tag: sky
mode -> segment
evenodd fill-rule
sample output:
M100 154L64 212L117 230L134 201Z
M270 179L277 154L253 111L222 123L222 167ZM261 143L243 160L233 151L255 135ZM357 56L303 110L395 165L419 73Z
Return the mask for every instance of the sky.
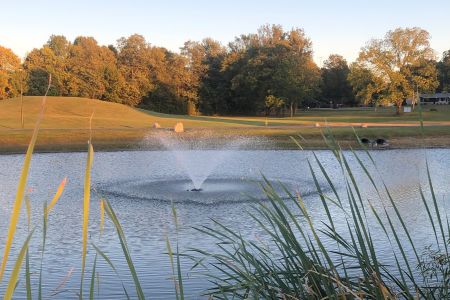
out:
M431 33L431 44L439 58L443 51L450 49L450 0L389 0L311 0L307 1L269 0L227 0L217 1L193 0L189 1L169 0L164 1L140 0L117 1L113 0L39 0L0 0L1 13L0 20L0 45L11 49L22 58L32 49L41 47L48 39L51 34L62 34L72 41L78 36L92 36L102 45L115 44L118 38L136 33L143 35L152 45L161 46L178 52L186 40L200 40L206 37L212 37L225 45L241 34L254 33L262 24L280 24L287 30L294 27L303 28L307 36L312 40L315 60L319 65L332 53L342 54L350 63L356 59L360 50L371 38L382 38L387 31L400 27L420 27Z

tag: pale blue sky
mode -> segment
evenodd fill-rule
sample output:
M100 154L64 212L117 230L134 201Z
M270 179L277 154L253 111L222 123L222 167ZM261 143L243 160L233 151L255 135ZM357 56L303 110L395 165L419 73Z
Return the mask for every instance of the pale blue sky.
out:
M69 1L39 0L1 0L0 35L0 45L10 48L22 57L34 47L39 47L46 42L50 34L62 34L72 40L79 35L93 36L101 44L114 44L118 38L139 32L153 45L163 46L176 52L186 40L200 40L205 37L212 37L226 44L239 34L254 32L261 25L266 23L283 25L287 29L294 27L303 28L312 41L316 60L320 64L330 53L339 53L352 62L357 56L360 48L370 39L381 37L389 30L398 27L419 26L429 31L432 37L431 44L439 56L445 50L450 49L450 0L426 0L422 1L410 0L359 0L313 0L309 1L267 0L240 0L216 1L210 0L172 1L130 0L126 1L104 0L77 0Z

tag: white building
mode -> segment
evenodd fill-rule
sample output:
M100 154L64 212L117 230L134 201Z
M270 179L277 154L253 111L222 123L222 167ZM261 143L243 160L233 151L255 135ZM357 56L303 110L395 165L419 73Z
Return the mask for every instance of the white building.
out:
M443 93L427 94L420 94L420 104L450 104L450 93L446 92L441 92Z

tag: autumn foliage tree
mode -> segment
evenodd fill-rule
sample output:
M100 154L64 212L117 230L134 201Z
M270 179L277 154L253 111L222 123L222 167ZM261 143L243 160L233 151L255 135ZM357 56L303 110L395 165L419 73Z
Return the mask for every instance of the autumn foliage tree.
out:
M242 35L226 47L211 38L207 38L199 42L187 41L179 54L160 47L154 46L147 42L143 36L136 34L126 37L120 38L115 46L100 46L94 38L79 36L72 42L60 35L52 35L44 46L30 52L25 59L23 67L27 76L28 95L42 95L45 91L46 83L49 73L53 81L48 95L89 97L131 105L142 105L155 111L171 113L232 114L248 114L263 113L266 108L266 97L271 95L277 99L283 99L293 116L299 103L317 93L320 73L312 58L312 44L301 29L284 30L280 25L264 25L254 34Z
M111 82L110 77L106 77L116 71L116 58L109 48L98 45L96 40L91 37L83 37L81 36L76 38L70 49L69 57L67 61L68 68L70 75L71 85L73 89L72 94L81 97L87 97L114 101L117 99L105 96L109 85L114 85L119 83L119 79Z
M19 71L20 65L20 60L10 49L0 46L0 100L10 97L15 95L15 92L13 80L15 72Z
M357 62L361 67L370 70L374 77L373 82L373 89L377 91L380 101L396 104L398 115L401 111L402 103L408 98L413 99L413 95L415 90L422 92L432 92L438 87L437 74L434 61L434 53L430 45L430 36L428 32L420 28L415 27L413 28L399 28L388 32L383 39L375 39L370 41L367 46L362 49L359 55Z
M206 38L200 41L187 41L179 53L150 44L142 35L136 34L118 39L116 45L102 46L92 37L80 36L71 41L61 35L52 35L41 48L32 49L21 64L19 58L10 50L0 46L0 99L17 96L23 93L30 95L41 95L45 93L49 74L53 79L48 95L86 97L121 103L132 106L140 105L145 108L164 113L219 115L224 114L243 114L248 115L286 112L293 117L299 106L317 102L321 98L337 104L355 105L357 101L375 105L394 102L399 113L403 100L413 97L414 91L425 92L433 91L438 86L436 66L433 52L429 44L429 33L419 28L401 28L388 32L384 38L370 41L361 51L357 61L348 66L344 58L338 55L331 55L320 70L313 60L312 42L300 28L285 30L280 25L263 25L254 33L242 34L226 46L211 38ZM437 64L441 89L448 88L448 53L444 53L442 61Z

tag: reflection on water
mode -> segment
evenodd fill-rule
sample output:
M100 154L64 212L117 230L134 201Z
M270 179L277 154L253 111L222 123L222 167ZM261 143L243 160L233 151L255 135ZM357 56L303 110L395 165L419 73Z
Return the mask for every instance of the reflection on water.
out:
M179 170L171 154L165 151L141 152L107 152L95 154L92 181L93 188L90 221L90 239L112 259L130 293L134 293L134 286L112 225L107 221L104 235L99 238L99 200L103 195L109 199L124 228L131 253L145 293L152 299L169 299L173 297L173 282L168 279L170 275L169 259L165 256L165 236L174 236L170 197L164 201L152 200L152 190L147 191L148 197L130 197L120 193L107 193L103 188L114 186L120 191L120 184L183 182L187 179L183 170ZM86 153L58 153L54 154L36 154L33 158L30 180L33 224L41 224L43 202L50 200L62 178L68 176L68 183L62 197L49 218L46 252L44 256L44 294L46 298L58 293L58 297L76 299L80 280L83 176ZM317 195L311 192L314 188L305 159L313 159L310 151L234 151L232 160L224 161L211 174L212 186L221 180L242 180L249 182L261 179L262 173L271 180L289 183L288 188L303 195L312 218L318 224L326 218ZM411 235L424 246L433 242L428 220L419 196L418 183L426 185L425 154L424 150L389 150L373 152L373 156L377 163L379 172L377 180L383 179L391 191L396 203L411 231ZM226 196L218 202L186 201L177 201L176 206L181 226L179 237L180 249L188 249L194 247L209 250L214 249L214 241L196 231L193 226L212 225L212 218L233 228L249 239L261 239L264 235L245 212L255 203L251 201L227 201ZM0 163L0 244L3 248L10 212L23 159L22 155L1 155ZM450 165L450 150L435 149L427 151L435 189L439 199L445 208L448 197L447 179ZM97 269L100 274L100 292L98 299L122 299L122 288L119 280L104 261L99 260ZM190 263L183 268L186 275L185 288L188 298L197 299L208 286L207 279L200 273L189 269ZM379 209L383 202L390 209L390 204L385 199L380 201L355 159L348 153L357 180L363 187L364 196ZM317 154L339 188L340 193L344 194L341 170L330 152L318 150ZM388 243L374 219L369 216L372 231L379 253L384 254L387 262L391 261ZM39 270L41 237L38 230L30 245L31 267L34 271ZM11 259L15 259L18 247L26 236L26 221L23 213ZM333 211L336 224L344 226L344 215L337 207ZM16 297L25 297L24 280L20 280ZM91 267L94 251L89 249L87 266ZM73 268L72 272L64 287L57 288ZM208 155L215 156L214 151L207 151L202 159L209 160ZM32 273L32 282L37 285L38 273ZM254 188L244 188L252 193L258 193ZM1 282L0 290L5 289L5 282ZM361 153L365 161L370 161Z

